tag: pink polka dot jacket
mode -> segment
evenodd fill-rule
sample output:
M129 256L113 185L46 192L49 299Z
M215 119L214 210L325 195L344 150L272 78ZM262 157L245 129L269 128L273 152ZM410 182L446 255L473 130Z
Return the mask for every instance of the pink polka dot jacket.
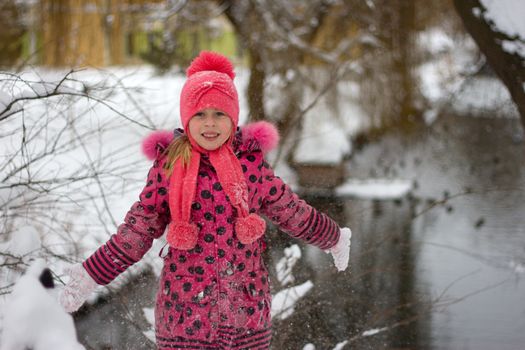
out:
M156 339L158 349L269 349L271 337L270 305L271 301L268 273L262 259L262 253L265 248L264 237L249 245L242 244L236 237L233 224L236 213L225 194L210 162L204 156L200 164L197 187L190 217L200 230L197 246L187 251L168 248L157 294L155 315L156 323ZM340 230L334 221L324 214L319 212L298 197L273 171L264 158L262 150L267 150L268 145L264 138L265 131L250 129L249 137L242 137L244 128L237 132L234 143L234 150L240 161L249 189L249 202L250 212L255 212L264 216L290 235L323 249L331 248L339 240ZM166 159L162 152L173 137L171 133L156 133L155 139L147 141L154 146L156 156L147 178L147 182L137 201L131 207L115 234L83 263L84 268L98 284L105 285L140 259L150 249L153 240L162 236L170 220L168 201L169 180L162 169ZM254 129L267 127L260 123ZM176 131L175 136L180 135L180 131Z

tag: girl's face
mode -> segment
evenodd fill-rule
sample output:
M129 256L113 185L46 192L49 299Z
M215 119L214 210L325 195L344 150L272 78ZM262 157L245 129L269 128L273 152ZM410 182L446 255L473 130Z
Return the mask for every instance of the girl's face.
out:
M220 110L214 109L204 109L193 116L190 120L188 125L189 131L195 141L200 146L204 149L211 151L219 148L222 144L228 140L231 135L233 127L233 124L229 116Z

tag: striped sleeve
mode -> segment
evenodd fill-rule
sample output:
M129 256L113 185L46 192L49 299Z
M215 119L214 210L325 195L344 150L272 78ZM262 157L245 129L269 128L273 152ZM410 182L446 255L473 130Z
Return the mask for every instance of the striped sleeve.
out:
M83 265L87 272L98 284L105 285L109 283L130 266L140 260L151 247L154 239L160 237L164 232L169 220L167 190L167 182L160 161L156 161L148 174L147 184L139 196L140 200L134 203L126 215L124 222L118 228L116 234L112 235L109 240L84 261Z
M340 229L336 223L327 215L318 211L296 195L280 178L274 175L272 170L268 167L265 171L262 184L263 200L260 210L262 214L266 216L283 230L290 235L322 249L328 249L334 246L339 239L340 233Z

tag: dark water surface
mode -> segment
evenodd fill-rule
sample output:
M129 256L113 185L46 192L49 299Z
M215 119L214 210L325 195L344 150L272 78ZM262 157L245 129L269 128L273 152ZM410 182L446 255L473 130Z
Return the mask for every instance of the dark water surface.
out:
M316 349L334 349L337 343L348 341L344 349L525 349L525 146L522 142L518 121L506 119L477 119L461 117L443 118L430 129L407 137L390 136L356 154L349 165L349 176L360 179L375 177L414 180L415 188L411 196L396 200L347 199L332 197L305 198L310 202L353 230L351 267L343 273L336 273L328 254L301 244L302 257L293 272L296 285L309 280L315 286L297 303L294 314L283 320L274 319L273 349L303 349L306 344L314 344ZM76 317L81 339L91 349L151 349L154 345L140 332L147 324L141 313L142 307L152 307L157 282L153 274L146 274L123 292L117 301L95 306L98 311ZM283 248L294 242L272 231L269 235L271 248L266 257L270 271L283 255ZM282 288L274 278L274 293Z

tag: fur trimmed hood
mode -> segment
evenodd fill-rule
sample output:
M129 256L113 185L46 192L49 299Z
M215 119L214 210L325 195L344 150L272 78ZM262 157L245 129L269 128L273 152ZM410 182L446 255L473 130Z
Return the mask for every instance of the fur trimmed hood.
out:
M234 148L238 151L261 151L267 153L277 147L279 140L279 134L277 128L271 123L264 121L251 123L239 128L236 133L234 143ZM174 131L162 130L155 131L145 137L142 143L142 151L145 156L151 160L155 159L160 152L164 151L174 138L182 135L183 131L179 128Z

